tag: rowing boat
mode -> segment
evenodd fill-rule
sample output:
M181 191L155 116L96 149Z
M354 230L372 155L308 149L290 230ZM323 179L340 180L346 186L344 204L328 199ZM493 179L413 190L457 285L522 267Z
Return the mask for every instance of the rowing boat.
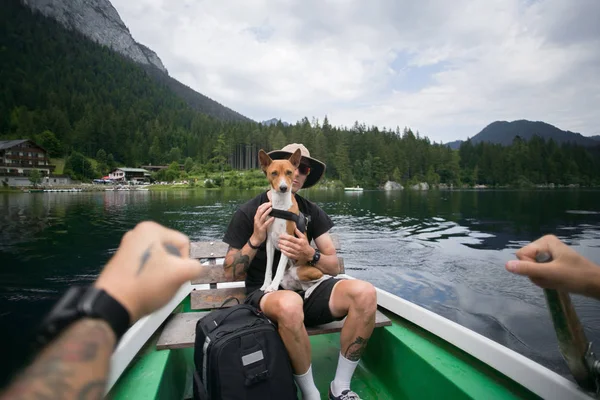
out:
M538 399L590 399L591 394L583 390L575 383L537 363L477 333L391 293L378 288L378 322L353 378L351 387L364 399ZM108 379L107 396L114 399L187 399L192 397L193 341L195 322L222 300L223 296L243 296L243 282L221 283L224 274L211 274L211 279L198 280L184 284L168 305L137 322L123 337L111 360L111 374ZM309 331L315 380L321 394L325 399L328 386L334 376L339 352L339 329L322 328ZM193 244L191 253L196 252L196 258L209 259L208 263L220 270L216 260L224 255L226 244L218 242Z

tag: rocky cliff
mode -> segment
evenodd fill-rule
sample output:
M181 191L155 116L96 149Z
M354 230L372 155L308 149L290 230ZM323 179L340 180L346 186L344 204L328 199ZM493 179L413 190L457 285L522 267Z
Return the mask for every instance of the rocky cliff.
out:
M112 49L136 62L147 65L153 65L164 73L168 73L157 54L145 46L135 41L126 25L122 21L117 11L108 0L21 0L25 5L45 15L58 21L67 28L77 30L93 40Z

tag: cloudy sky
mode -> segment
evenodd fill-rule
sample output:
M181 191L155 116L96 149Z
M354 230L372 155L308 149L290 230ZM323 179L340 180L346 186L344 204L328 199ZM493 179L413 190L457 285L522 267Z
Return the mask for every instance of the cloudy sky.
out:
M276 117L292 123L305 116L321 120L326 114L332 124L350 126L356 121L383 127L409 126L435 141L444 142L473 136L493 120L540 120L589 136L600 132L600 0L382 0L365 1L357 0L231 0L227 1L187 0L111 0L136 40L156 51L173 77L217 101L257 121Z

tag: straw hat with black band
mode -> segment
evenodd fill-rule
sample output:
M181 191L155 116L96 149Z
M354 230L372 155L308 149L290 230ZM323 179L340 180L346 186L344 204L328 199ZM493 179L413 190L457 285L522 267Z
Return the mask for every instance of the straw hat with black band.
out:
M287 145L280 150L274 150L268 153L272 160L281 159L288 159L298 148L301 150L302 160L301 162L308 163L311 169L309 174L306 178L305 182L302 188L308 188L314 186L321 179L324 174L326 167L324 163L316 159L310 157L310 153L306 147L303 144L293 143Z

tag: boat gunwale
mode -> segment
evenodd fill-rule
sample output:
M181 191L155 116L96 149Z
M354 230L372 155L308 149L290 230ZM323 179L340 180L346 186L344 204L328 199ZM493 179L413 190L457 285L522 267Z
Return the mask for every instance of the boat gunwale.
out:
M398 296L376 287L378 306L410 322L459 349L514 381L544 399L588 399L593 398L574 383L536 362L476 332ZM143 318L128 330L120 342L111 359L110 374L105 394L109 391L139 351L180 303L190 294L191 290L203 288L209 285L193 285L189 282L183 286L167 305L154 313Z
M575 384L562 376L518 353L480 334L435 313L377 287L378 306L405 319L447 342L477 359L521 385L542 398L561 400L566 398L573 399L588 399L593 398Z

